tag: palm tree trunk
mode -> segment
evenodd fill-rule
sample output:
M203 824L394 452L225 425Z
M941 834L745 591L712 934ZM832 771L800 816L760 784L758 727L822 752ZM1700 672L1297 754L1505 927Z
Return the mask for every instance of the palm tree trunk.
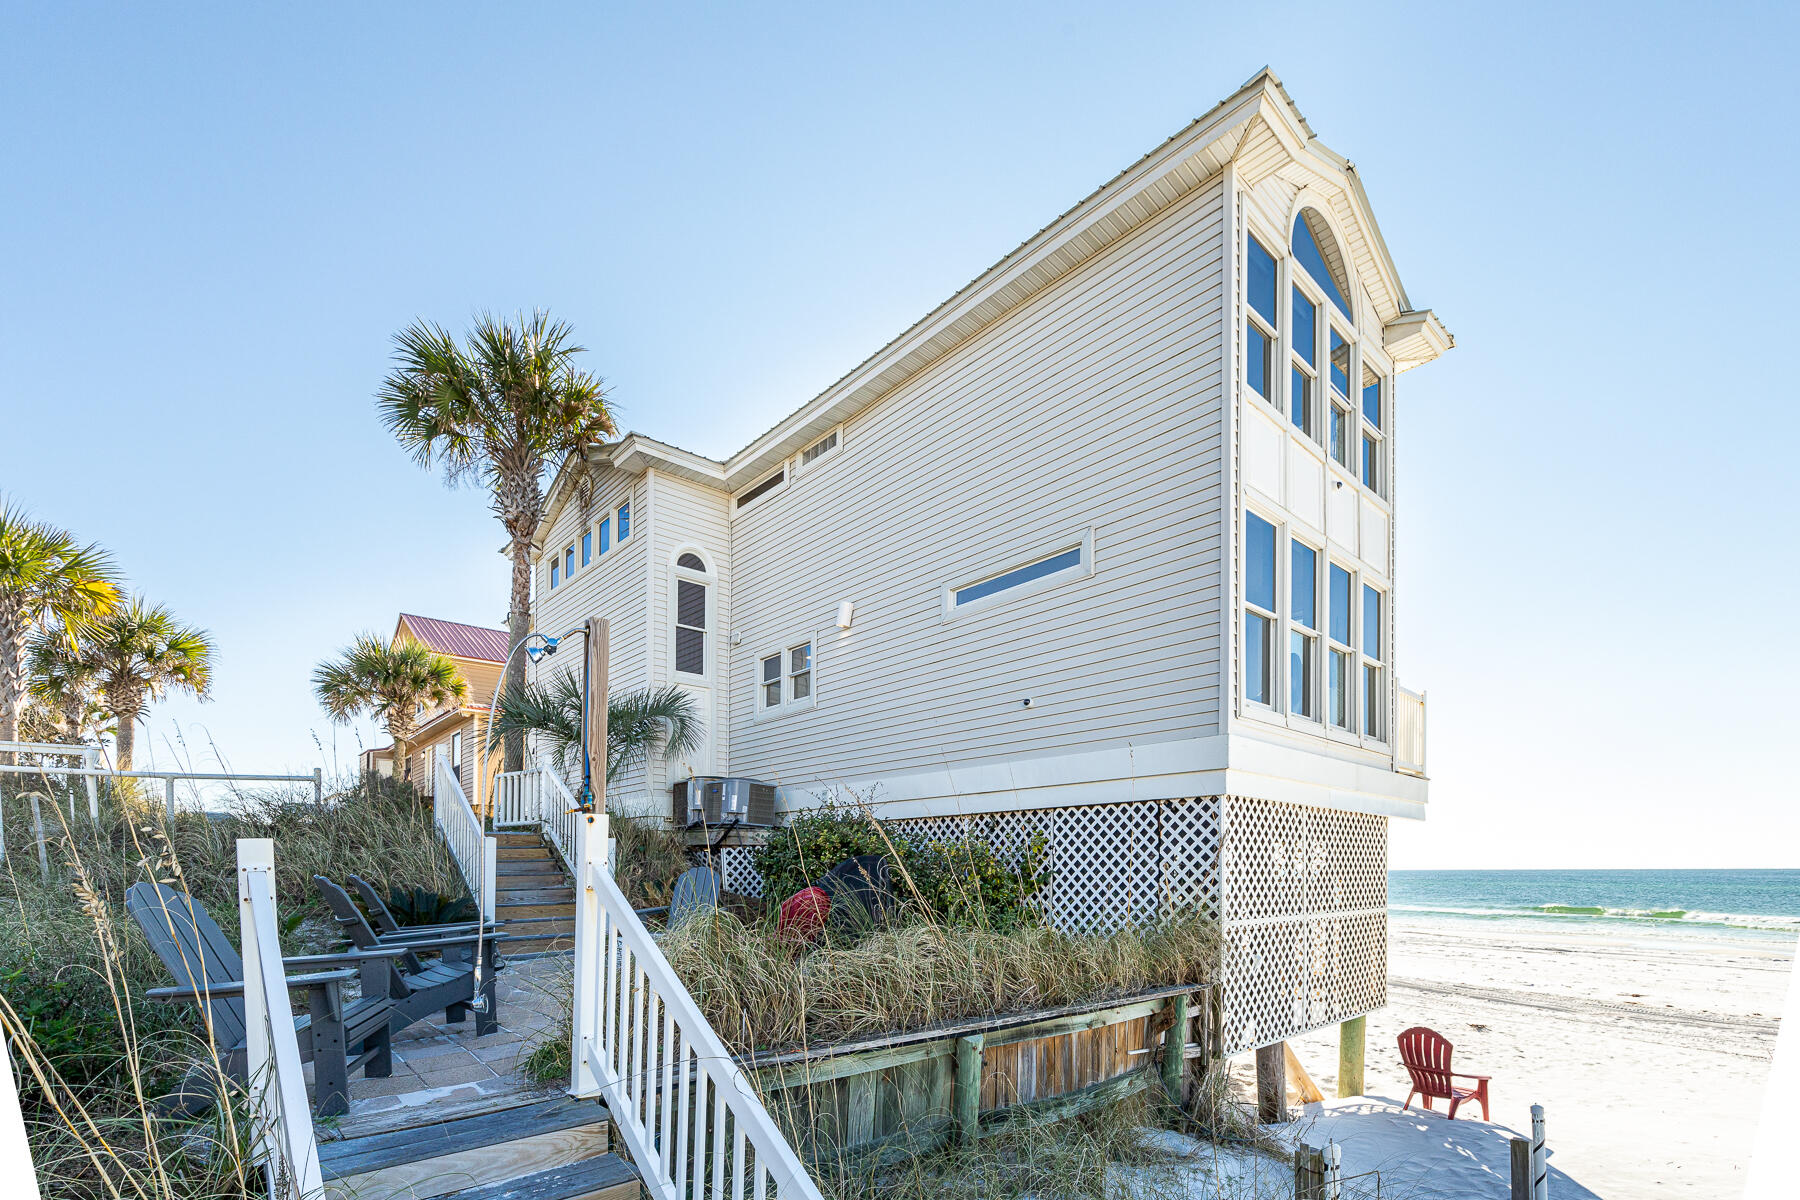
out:
M512 565L510 603L508 618L508 645L515 646L532 631L530 543L528 539L515 536L511 545ZM503 769L509 773L524 770L524 734L520 730L505 737ZM504 688L508 690L524 681L525 656L521 654L508 659Z
M394 778L402 782L411 782L411 738L414 723L401 717L389 715L388 730L393 741L393 750L395 758Z
M115 739L117 766L118 771L129 771L133 769L133 764L135 741L135 724L139 714L137 709L125 710L121 707L114 710L116 726Z
M26 677L24 667L28 629L16 600L0 596L0 741L17 741L26 695ZM0 763L11 764L13 755L9 752L0 755Z

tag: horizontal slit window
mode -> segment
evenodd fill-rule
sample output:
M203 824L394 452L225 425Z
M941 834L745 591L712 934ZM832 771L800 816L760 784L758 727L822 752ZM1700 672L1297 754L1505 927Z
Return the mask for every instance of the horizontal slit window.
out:
M838 434L834 431L803 451L801 458L802 465L809 465L816 460L836 447L838 443Z
M954 604L959 606L1065 571L1080 567L1083 562L1083 547L1076 546L954 591Z
M779 471L751 488L737 498L736 507L741 508L749 504L780 485L784 480L786 471Z

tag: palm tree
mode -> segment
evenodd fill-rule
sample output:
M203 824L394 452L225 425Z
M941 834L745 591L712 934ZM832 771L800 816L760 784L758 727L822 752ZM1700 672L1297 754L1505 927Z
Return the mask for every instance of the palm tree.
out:
M376 394L384 423L421 467L442 466L448 486L475 481L491 492L492 506L507 534L511 567L509 643L514 646L530 632L531 542L544 513L546 468L596 445L616 432L601 380L574 367L574 357L585 349L574 343L571 327L540 311L508 321L486 313L479 316L461 345L439 325L417 322L395 336L395 365ZM517 733L506 740L505 769L523 769L523 737ZM509 687L518 684L521 666L509 663Z
M606 779L610 780L654 750L674 756L699 747L705 731L691 695L673 685L624 693L608 699ZM506 691L489 730L490 748L503 738L529 731L544 735L557 769L566 773L584 754L582 731L583 696L579 680L565 672L542 684L524 683Z
M26 701L28 679L26 658L30 637L35 629L53 628L69 638L112 610L118 600L119 575L107 554L95 545L81 546L66 531L32 520L17 508L0 501L0 741L16 741Z
M139 596L95 623L81 638L81 657L90 669L106 710L116 722L115 739L119 770L132 770L136 725L148 703L162 699L172 688L206 700L210 690L214 647L207 631L183 623L165 606L148 604Z
M345 723L364 712L383 722L393 740L397 778L409 778L411 742L421 710L467 699L468 688L452 659L411 639L389 644L373 633L364 633L336 659L319 664L312 676L315 695L327 714L336 722Z
M82 648L57 631L39 630L32 636L27 653L28 694L27 721L54 739L70 744L82 743L107 731L108 716L99 696L96 666L83 655Z

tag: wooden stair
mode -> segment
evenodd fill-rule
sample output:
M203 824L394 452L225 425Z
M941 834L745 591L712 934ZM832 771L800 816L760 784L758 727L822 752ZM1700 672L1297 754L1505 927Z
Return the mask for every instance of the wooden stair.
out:
M525 1200L640 1200L640 1184L637 1169L611 1151L611 1124L606 1108L597 1102L558 1097L437 1123L326 1142L319 1146L321 1171L331 1200Z
M509 957L572 950L575 912L573 889L560 861L538 831L500 830L492 834L496 841L495 916L508 935L501 952Z

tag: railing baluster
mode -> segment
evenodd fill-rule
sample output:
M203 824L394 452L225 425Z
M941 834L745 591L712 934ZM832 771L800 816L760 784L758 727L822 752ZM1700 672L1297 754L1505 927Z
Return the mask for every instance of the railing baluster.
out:
M733 1149L730 1165L730 1200L744 1200L743 1182L748 1165L745 1152L746 1142L746 1134L741 1122L733 1121Z
M673 1091L674 1026L672 1015L666 1003L662 1003L661 1039L662 1043L661 1068L659 1142L660 1160L664 1175L668 1177L671 1160L670 1144Z
M677 1101L675 1115L674 1173L673 1178L675 1194L678 1199L685 1195L688 1176L687 1156L691 1121L690 1108L690 1051L684 1037L679 1048L679 1067L677 1081Z
M723 1200L724 1184L727 1112L722 1078L714 1083L713 1091L711 1149L711 1200Z

